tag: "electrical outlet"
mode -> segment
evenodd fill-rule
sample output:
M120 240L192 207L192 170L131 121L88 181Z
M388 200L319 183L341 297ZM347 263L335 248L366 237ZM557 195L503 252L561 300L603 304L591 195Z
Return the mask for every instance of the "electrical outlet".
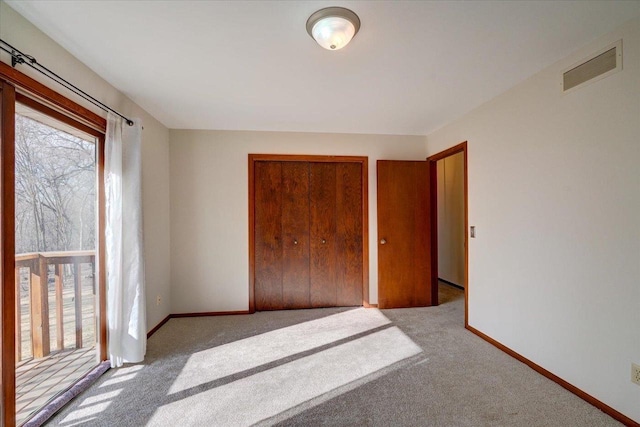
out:
M631 381L636 384L640 386L640 365L638 365L634 363L632 363L632 368Z
M158 295L157 298L157 306L160 306L162 301L162 299L160 295Z

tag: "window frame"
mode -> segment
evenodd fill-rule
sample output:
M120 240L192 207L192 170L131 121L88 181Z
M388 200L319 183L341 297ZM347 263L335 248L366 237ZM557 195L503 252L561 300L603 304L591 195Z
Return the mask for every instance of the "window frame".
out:
M97 207L98 211L97 226L97 253L96 257L98 286L97 329L98 363L107 360L107 339L106 296L104 159L106 120L102 117L54 90L0 61L0 151L2 155L0 162L0 210L2 214L2 221L0 225L0 249L2 253L0 293L0 357L2 362L0 422L0 426L14 426L16 420L15 357L15 212L15 104L20 103L91 135L96 138Z

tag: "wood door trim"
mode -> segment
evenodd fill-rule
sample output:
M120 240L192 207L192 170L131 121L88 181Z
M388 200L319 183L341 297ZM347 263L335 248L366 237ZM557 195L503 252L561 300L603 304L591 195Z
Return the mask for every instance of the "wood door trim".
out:
M428 161L429 177L429 189L430 203L429 207L430 211L430 232L431 230L430 240L431 252L430 250L431 262L431 275L430 279L431 283L431 296L432 304L435 306L439 305L438 260L438 224L437 219L438 215L437 208L437 201L438 197L437 190L437 162Z
M248 209L249 231L249 313L255 313L255 196L255 183L254 166L256 162L265 161L320 162L349 163L361 163L362 201L362 239L363 251L362 282L363 307L370 307L369 298L369 239L368 206L368 156L346 156L312 155L256 154L248 154L248 188L249 198Z
M368 157L362 156L344 156L322 155L307 155L273 154L249 154L250 161L281 161L304 162L334 162L336 163L343 162L362 163L367 161Z
M1 329L0 357L2 361L1 383L2 387L2 412L0 416L0 424L4 426L11 426L15 424L15 410L16 406L15 395L15 281L15 136L15 87L0 80L1 111L0 115L2 122L0 126L1 133L0 140L1 163L0 168L0 192L2 219L0 233L0 248L2 255L2 275L0 284L1 314Z
M438 259L437 220L437 161L441 160L455 154L462 152L463 156L464 192L464 214L465 236L464 244L465 258L465 262L464 266L465 272L464 286L465 300L465 327L469 326L468 320L469 294L468 290L469 284L469 236L468 205L468 156L467 141L464 141L459 144L428 157L431 179L430 185L431 199L432 243L432 248L436 248L432 252L431 260L432 266L432 280L435 279L435 287L437 296L438 264Z
M106 213L105 174L105 135L101 135L97 137L96 154L96 172L98 196L97 240L98 246L97 260L98 280L98 290L99 294L98 307L99 339L97 343L99 350L99 361L105 361L108 359L107 336L107 299L106 276Z
M450 156L451 156L460 152L466 152L467 148L467 140L454 146L428 157L427 160L430 161L438 161Z
M59 111L49 107L30 97L21 93L16 93L16 102L24 105L36 111L40 112L61 122L76 128L96 138L104 137L104 131L97 130L92 127L78 121L72 117Z
M0 78L16 86L25 90L39 98L56 106L77 117L78 117L94 126L103 133L106 129L106 120L92 111L80 105L34 79L2 62L0 62Z

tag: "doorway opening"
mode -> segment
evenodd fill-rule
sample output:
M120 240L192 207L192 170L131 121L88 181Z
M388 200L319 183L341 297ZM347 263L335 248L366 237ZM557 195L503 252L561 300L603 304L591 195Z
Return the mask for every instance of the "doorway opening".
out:
M439 290L439 304L464 297L464 316L465 328L468 324L468 188L467 165L467 143L466 141L434 155L428 158L430 177L432 245L432 274Z

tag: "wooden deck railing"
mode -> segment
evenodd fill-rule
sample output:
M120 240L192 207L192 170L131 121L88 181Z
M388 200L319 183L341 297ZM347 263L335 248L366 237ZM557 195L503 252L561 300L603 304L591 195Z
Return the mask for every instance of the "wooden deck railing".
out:
M21 269L29 269L29 296L32 354L34 358L45 357L51 353L49 310L49 271L52 266L55 278L56 330L57 350L64 350L64 315L63 292L64 265L69 265L73 268L74 286L75 348L83 347L82 320L82 287L81 264L91 264L93 273L95 266L95 251L75 251L73 252L53 252L20 254L15 256L15 277L16 295L20 295ZM16 297L16 353L17 361L22 361L22 318L20 298Z

